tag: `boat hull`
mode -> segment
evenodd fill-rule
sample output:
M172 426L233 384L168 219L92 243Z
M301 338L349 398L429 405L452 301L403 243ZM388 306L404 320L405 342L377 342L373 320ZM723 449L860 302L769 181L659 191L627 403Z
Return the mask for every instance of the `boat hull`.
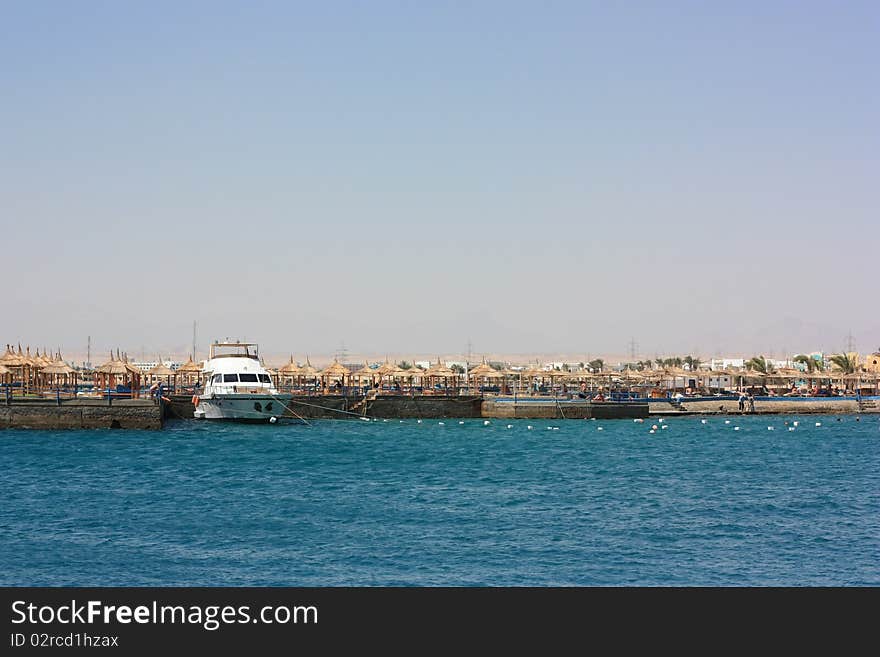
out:
M194 414L197 419L218 420L228 420L252 422L268 422L283 417L285 413L285 406L289 404L292 396L288 394L269 395L251 394L231 394L229 395L215 395L210 398L204 398L200 400Z

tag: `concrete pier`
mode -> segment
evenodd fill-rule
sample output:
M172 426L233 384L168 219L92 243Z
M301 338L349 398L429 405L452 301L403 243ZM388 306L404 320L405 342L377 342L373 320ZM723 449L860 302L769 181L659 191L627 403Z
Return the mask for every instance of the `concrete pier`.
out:
M16 399L8 405L0 402L0 429L11 428L44 429L102 429L109 428L132 429L162 429L163 419L160 407L150 400L114 400L111 406L107 400L79 398L59 401L46 399Z

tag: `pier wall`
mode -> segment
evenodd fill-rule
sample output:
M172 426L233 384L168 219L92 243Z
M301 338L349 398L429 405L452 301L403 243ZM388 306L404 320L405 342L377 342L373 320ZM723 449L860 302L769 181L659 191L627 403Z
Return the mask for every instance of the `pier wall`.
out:
M554 400L528 401L519 402L510 400L501 400L485 399L482 404L482 417L490 418L523 419L605 419L644 418L649 416L648 404L642 403L634 403L628 404L608 402L598 403L565 401L558 403Z
M880 411L877 405L866 403L860 405L858 401L850 399L816 398L789 400L781 397L771 400L755 400L755 414L841 414L876 413ZM649 402L651 414L671 414L675 413L692 414L740 414L737 400L716 400L690 401L685 398L682 402L682 411L667 401Z
M71 399L62 401L61 406L54 401L33 400L15 402L10 405L0 404L0 428L33 429L98 429L109 428L132 429L162 429L163 421L159 407L149 400L115 400L111 406L104 400Z
M363 397L355 397L336 395L323 396L295 396L288 405L282 417L291 418L298 416L308 419L355 419L360 416L384 418L481 418L481 398L476 396L380 396L365 401ZM165 419L193 419L194 408L190 397L173 396L170 404L166 404Z

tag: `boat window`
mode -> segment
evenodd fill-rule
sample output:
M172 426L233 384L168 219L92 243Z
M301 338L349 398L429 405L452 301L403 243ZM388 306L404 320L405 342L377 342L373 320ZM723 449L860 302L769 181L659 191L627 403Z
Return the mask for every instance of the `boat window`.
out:
M220 383L222 379L222 375L220 374L215 374L212 378L212 383Z
M223 377L223 381L226 383L234 382L232 383L238 382L238 375L236 374L224 374Z
M239 375L239 377L241 382L258 382L257 374L249 374L243 373Z
M271 383L271 380L268 374L259 374L259 380L264 383Z

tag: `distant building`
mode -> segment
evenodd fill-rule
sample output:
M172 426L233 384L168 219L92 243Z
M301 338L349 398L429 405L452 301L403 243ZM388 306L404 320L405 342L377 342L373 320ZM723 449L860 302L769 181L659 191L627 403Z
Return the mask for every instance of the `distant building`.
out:
M864 366L867 371L875 373L880 373L880 350L871 354L866 357L864 362Z
M741 358L713 358L710 362L710 366L712 370L725 370L731 368L743 368L745 365L745 359Z
M128 363L143 372L147 372L160 364L160 361L136 361ZM171 369L176 371L183 363L176 361L165 360L161 362L163 364Z

